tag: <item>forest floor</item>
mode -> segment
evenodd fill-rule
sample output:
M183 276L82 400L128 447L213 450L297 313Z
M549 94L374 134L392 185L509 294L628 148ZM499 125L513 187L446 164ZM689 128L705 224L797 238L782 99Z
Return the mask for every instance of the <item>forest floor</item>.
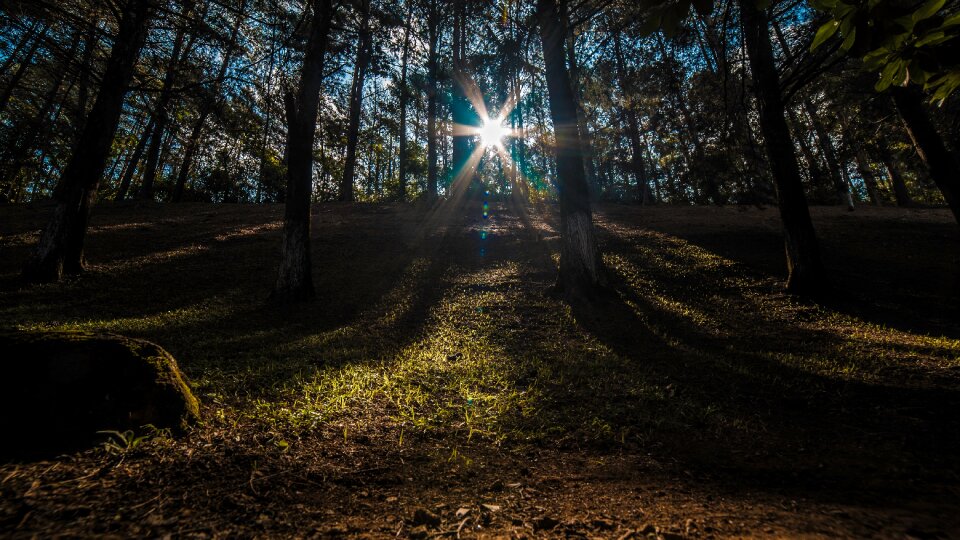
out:
M545 293L554 280L558 245L556 209L492 204L490 219L482 219L479 201L431 209L412 205L315 205L313 225L316 302L283 310L268 303L279 250L282 206L109 203L97 206L87 243L89 273L59 284L20 287L18 271L51 209L45 205L0 207L0 328L96 329L149 339L173 352L202 403L202 422L183 438L156 436L39 460L0 464L0 536L219 537L491 538L960 537L960 231L946 210L813 208L813 214L835 290L823 304L801 302L781 292L785 266L776 208L600 206L596 218L607 265L621 301L606 313L581 314Z

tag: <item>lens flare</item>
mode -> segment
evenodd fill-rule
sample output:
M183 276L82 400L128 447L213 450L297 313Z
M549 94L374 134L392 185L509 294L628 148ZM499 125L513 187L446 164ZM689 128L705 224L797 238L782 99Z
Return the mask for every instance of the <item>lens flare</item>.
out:
M503 140L509 133L509 129L503 126L500 119L496 118L492 118L485 121L479 132L482 144L487 148L499 146Z

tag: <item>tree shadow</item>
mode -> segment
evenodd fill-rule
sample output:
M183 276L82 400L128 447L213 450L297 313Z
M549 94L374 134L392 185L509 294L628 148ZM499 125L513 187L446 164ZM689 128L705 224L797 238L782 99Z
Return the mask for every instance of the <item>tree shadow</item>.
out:
M862 345L879 336L852 336L850 320L832 322L822 307L799 304L774 293L770 283L744 274L738 265L722 264L716 255L678 239L653 233L618 240L619 229L606 227L603 243L619 297L588 306L571 306L577 322L597 340L634 364L644 379L671 388L669 398L653 405L661 422L649 426L653 452L666 460L679 460L683 467L724 483L804 494L818 500L837 501L878 491L956 497L947 487L956 484L958 469L952 457L960 450L960 423L952 413L960 403L956 377L922 377L927 367L896 366L908 357L933 352L949 359L948 350L925 343L897 345L903 355L890 362L890 371L865 369L862 374L844 372L886 349L885 341ZM649 415L610 417L610 422L650 422ZM620 391L615 399L630 401L630 391ZM551 402L569 402L571 396L556 396Z

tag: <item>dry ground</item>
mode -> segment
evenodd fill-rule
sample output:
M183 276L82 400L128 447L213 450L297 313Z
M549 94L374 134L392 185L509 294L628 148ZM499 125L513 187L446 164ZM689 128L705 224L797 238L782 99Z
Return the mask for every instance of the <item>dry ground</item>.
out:
M20 287L16 274L50 209L45 206L0 206L0 327L101 329L157 341L177 357L203 404L203 422L185 437L114 440L112 446L0 465L0 532L3 536L352 537L580 537L617 538L829 537L960 538L960 312L960 236L947 211L862 208L851 214L834 207L812 210L836 289L819 304L799 302L779 292L784 266L776 209L601 206L597 218L604 254L621 301L602 314L577 312L543 293L554 279L557 244L555 210L495 204L486 221L476 201L439 210L397 205L319 205L314 208L314 259L318 301L283 310L267 303L279 246L280 206L106 204L97 208L88 242L89 273L61 284Z

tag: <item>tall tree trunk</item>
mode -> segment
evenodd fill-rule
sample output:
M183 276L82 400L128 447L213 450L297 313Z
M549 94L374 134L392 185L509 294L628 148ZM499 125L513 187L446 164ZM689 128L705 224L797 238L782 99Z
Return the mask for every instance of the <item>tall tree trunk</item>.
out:
M149 200L154 199L154 186L160 163L163 137L169 119L168 108L173 96L173 86L181 59L181 53L186 36L187 24L181 24L177 29L170 58L168 62L161 89L153 110L154 128L150 138L150 144L138 194L139 198ZM189 19L196 0L190 0L184 3L182 10L182 17Z
M29 281L46 282L59 280L64 272L79 273L83 268L83 245L89 217L90 206L94 202L99 183L103 175L113 139L119 122L124 99L141 49L144 43L154 3L143 0L129 0L120 7L121 17L113 47L102 78L99 92L68 164L60 181L63 186L53 216L45 228L35 252L26 265L22 276Z
M323 74L324 57L333 9L331 0L315 0L311 2L313 11L299 83L295 92L289 89L285 92L285 106L288 129L286 145L287 165L287 187L280 263L277 281L272 294L273 299L283 302L295 302L311 299L314 295L310 247L310 204L312 192L313 162L313 151Z
M856 142L853 137L847 135L846 138L847 145L851 147L855 153L855 160L859 174L863 180L872 205L881 206L883 202L876 177L873 171L870 167L870 161L863 147Z
M691 156L685 145L681 145L681 149L685 156L691 177L694 177L693 165L703 163L706 154L695 119L687 103L680 78L671 70L669 74L670 91L674 95L676 104L682 114L684 124L687 129L685 134L681 131L681 137L686 135L694 148L694 154ZM708 171L701 171L696 174L696 178L702 185L702 192L703 198L700 202L708 201L717 205L722 205L726 203L726 199L721 194L720 187L715 176ZM662 37L658 37L659 50L664 58L670 57L675 59L675 51L671 50L668 54L665 42Z
M33 155L37 144L41 141L41 137L50 124L50 115L53 109L68 70L58 68L52 85L46 94L37 114L28 124L15 143L10 146L10 156L3 169L0 181L0 185L7 183L14 184L22 168ZM66 58L71 58L79 45L81 34L76 32ZM65 102L74 83L71 83L63 99ZM15 200L19 199L19 188L14 191Z
M914 204L903 178L896 167L892 156L887 148L881 146L880 150L881 156L880 156L890 182L896 202L898 207L912 207Z
M822 291L826 284L825 272L821 261L818 244L803 189L797 161L786 120L768 28L768 18L766 12L758 9L752 0L740 1L741 19L743 23L745 40L752 73L766 150L776 186L781 219L783 223L788 271L786 289L790 292L800 294L814 294Z
M363 16L358 33L357 51L350 96L349 115L346 156L343 174L340 187L339 200L346 202L355 200L354 187L356 173L357 153L362 112L363 89L367 70L372 52L372 37L369 25L370 11L369 0L364 0L363 5Z
M842 163L838 159L836 151L828 131L820 120L816 109L810 100L805 98L802 102L805 111L809 118L815 133L821 153L824 157L839 203L847 206L848 211L854 211L854 204Z
M537 17L543 53L551 116L554 126L556 145L557 182L560 199L561 225L561 245L560 268L556 288L570 301L591 301L607 282L595 235L589 197L589 187L586 179L577 122L576 103L564 56L564 30L555 0L537 0Z
M565 32L566 44L565 51L569 68L569 74L572 89L577 108L577 123L587 182L591 189L596 191L598 179L593 152L592 134L589 127L582 101L582 88L579 64L576 54L576 34L570 16L567 0L559 0L559 7Z
M32 64L33 58L39 48L42 44L49 28L49 24L45 24L37 34L23 58L14 72L11 78L0 95L0 116L4 113L14 92Z
M201 104L197 119L193 126L184 152L184 156L179 169L172 195L172 202L181 202L182 200L187 180L190 174L206 122L213 110L217 99L204 99ZM243 2L236 17L222 62L210 90L210 97L219 96L230 64L234 53L240 28L243 22L246 9L246 2Z
M398 186L395 198L400 201L406 200L407 194L407 121L409 96L408 81L408 65L410 46L411 22L413 15L413 0L408 0L408 14L404 29L404 39L402 52L401 69L399 89L399 102L400 116L398 132L399 144L398 167Z
M960 223L960 167L945 145L943 140L923 108L922 94L913 87L891 87L893 98L902 121L922 162L928 167L931 177L941 192L956 220Z
M653 196L647 176L640 137L639 123L635 113L629 106L626 99L627 85L627 70L619 33L614 33L615 56L618 84L621 93L621 97L624 101L623 108L627 120L628 132L632 155L631 168L634 175L637 187L638 202L645 205L653 204Z
M23 31L13 50L9 52L2 64L0 64L0 73L7 73L18 60L24 49L36 43L35 38L39 31L45 31L47 27L47 23L38 22L34 22L31 26Z
M437 148L438 139L437 126L438 98L439 26L439 17L438 0L430 0L428 20L428 52L427 67L428 75L427 126L427 164L428 168L427 183L427 195L432 198L437 196L438 179Z
M467 96L468 75L465 68L466 34L466 0L454 0L454 17L452 43L453 90L450 104L452 121L454 126L452 137L452 178L456 178L461 174L469 159L471 135L466 134L464 129L456 126L468 126L473 123L470 112L470 106ZM472 182L472 173L467 183Z
M75 112L75 125L81 126L86 115L89 99L90 73L91 75L93 64L93 54L97 46L99 38L96 26L91 24L87 27L78 92L78 97ZM79 127L76 129L79 133Z
M809 118L811 126L815 134L823 157L826 163L828 173L840 203L846 205L849 211L854 211L853 198L841 164L838 159L835 148L827 130L824 126L815 107L809 97L804 96L801 101L803 109ZM777 20L773 18L770 22L787 62L793 62L793 56L780 26ZM815 163L811 161L811 166Z
M124 171L114 201L122 201L127 197L133 178L142 159L146 148L154 129L155 118L151 115L144 131L139 139L127 166Z

